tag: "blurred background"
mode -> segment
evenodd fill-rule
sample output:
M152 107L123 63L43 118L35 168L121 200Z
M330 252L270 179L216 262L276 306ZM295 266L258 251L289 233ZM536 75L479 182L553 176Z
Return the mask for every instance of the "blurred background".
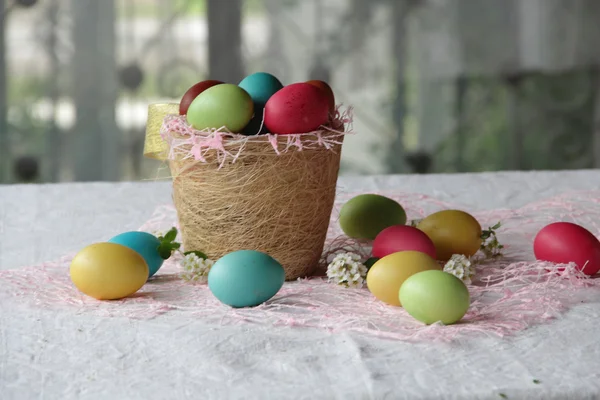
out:
M0 129L0 179L1 183L156 179L160 163L142 157L147 105L154 102L178 101L188 87L203 79L218 79L236 83L249 73L260 71L273 72L284 84L320 78L331 83L339 103L354 106L354 129L358 134L347 139L342 159L342 174L428 173L509 170L594 168L600 166L600 110L598 68L600 57L600 0L87 0L0 0Z

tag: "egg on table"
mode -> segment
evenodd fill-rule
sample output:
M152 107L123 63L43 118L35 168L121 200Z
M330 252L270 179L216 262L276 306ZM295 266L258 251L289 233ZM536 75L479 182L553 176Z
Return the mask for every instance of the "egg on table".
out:
M592 233L583 227L573 223L565 222L558 222L547 225L539 231L534 240L533 248L536 259L561 264L575 263L580 271L587 275L595 275L600 269L600 242Z
M388 304L395 306L402 306L398 295L400 288L406 279L419 272L431 270L441 270L442 269L436 260L424 253L416 251L402 251L385 256L376 262L368 271L366 280L369 291L378 299Z
M225 255L215 262L208 275L208 286L215 297L223 303L236 308L257 306L272 298L283 286L285 279L285 270L279 262L267 254L252 250L240 250Z
M381 258L396 252L411 250L423 252L435 259L436 255L435 246L429 237L422 231L414 227L405 225L395 225L382 230L376 237L373 243L372 254L375 257Z
M365 194L354 197L344 204L340 211L339 218L340 227L347 236L352 238L373 240L382 231L390 226L399 225L404 225L406 222L406 215L405 211L400 204L393 200L386 197L374 194Z
M196 97L191 103L187 112L187 122L194 128L198 130L226 128L231 132L238 133L243 130L252 118L254 111L253 101L248 93L243 89L236 85L230 84L218 84L205 90Z
M329 116L329 107L327 98L324 92L316 86L306 83L296 83L284 87L273 95L267 102L265 106L264 117L264 122L269 131L275 134L295 134L312 132L328 122Z
M143 257L147 264L149 269L149 274L148 278L153 276L160 269L163 264L164 260L160 255L158 251L160 244L160 242L157 237L149 233L140 231L130 231L118 235L112 238L107 242L112 243L116 243L130 248L135 251Z
M435 246L437 259L443 261L448 261L455 254L460 254L469 257L473 255L480 249L482 241L482 228L478 221L472 216L464 211L456 210L444 210L432 214L420 221L417 228L425 233L431 239Z
M430 270L417 273L406 279L399 290L399 299L404 309L414 318L426 324L441 322L446 325L453 324L461 320L468 310L470 303L470 297L468 289L464 283L454 275L438 270Z
M73 283L82 293L100 300L110 300L124 298L138 291L147 281L149 272L148 265L142 256L135 251L125 246L115 243L104 242L90 245L81 250L73 259L70 266L70 276Z

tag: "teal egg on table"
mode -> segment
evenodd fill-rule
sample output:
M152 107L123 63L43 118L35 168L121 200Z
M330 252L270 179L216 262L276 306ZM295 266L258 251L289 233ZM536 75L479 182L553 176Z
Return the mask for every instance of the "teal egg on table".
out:
M246 91L237 85L229 84L219 84L206 89L193 100L188 109L186 118L188 123L197 130L218 129L225 127L229 132L238 133L249 123L254 114L254 105L251 97Z
M246 77L240 82L238 86L245 90L250 96L256 106L260 106L260 108L264 108L265 104L273 94L283 88L282 83L274 76L265 72L257 72Z
M285 280L285 271L279 262L267 254L252 250L240 250L225 255L215 262L208 275L208 286L215 297L223 303L236 308L257 306L272 298L281 288Z
M438 322L448 325L458 322L466 313L470 305L470 295L467 287L459 278L449 273L438 270L429 270L414 274L404 281L399 290L399 300L406 311L414 318L426 324L432 324Z
M152 277L161 267L164 261L164 259L159 254L158 249L160 242L157 237L147 232L135 231L130 231L118 235L110 239L108 242L123 245L137 252L147 263L149 271L148 277Z

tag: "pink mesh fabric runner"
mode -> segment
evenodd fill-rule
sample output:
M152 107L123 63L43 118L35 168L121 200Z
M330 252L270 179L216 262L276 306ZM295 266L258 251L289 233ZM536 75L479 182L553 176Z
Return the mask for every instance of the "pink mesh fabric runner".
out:
M600 217L600 192L576 192L540 201L515 210L495 210L473 213L485 228L501 220L503 225L498 232L498 239L506 246L504 258L478 266L476 279L469 287L472 298L471 308L461 323L451 326L425 326L409 317L403 309L388 306L374 299L367 289L347 289L331 284L318 277L287 283L273 299L259 307L244 309L233 309L223 305L214 298L205 284L189 284L179 278L177 260L168 261L154 278L132 297L117 301L98 301L80 294L71 283L68 268L72 256L67 256L55 262L14 270L0 271L0 286L29 306L109 317L152 318L165 313L172 313L200 318L208 324L220 325L252 323L264 326L312 327L332 331L350 331L399 340L450 340L458 336L476 333L483 334L507 335L553 318L586 299L586 293L600 285L600 279L584 277L568 265L563 273L557 273L559 266L535 262L532 253L532 241L538 230L550 222L569 221L577 223L597 234ZM406 207L410 219L420 218L436 210L457 207L426 196L415 194L381 193L395 199ZM368 246L344 238L337 225L337 210L352 195L343 195L337 201L328 236L325 257L342 249L369 253ZM176 224L176 214L173 206L161 206L140 230L150 231L165 230Z

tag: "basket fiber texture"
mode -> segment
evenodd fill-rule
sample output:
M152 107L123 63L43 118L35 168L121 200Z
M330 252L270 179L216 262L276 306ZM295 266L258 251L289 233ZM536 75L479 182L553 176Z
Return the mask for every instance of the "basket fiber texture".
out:
M203 149L201 160L191 157L173 157L169 161L173 182L173 196L185 251L200 250L214 260L230 252L240 250L257 250L269 254L284 266L287 281L311 275L318 266L322 253L335 197L343 135L338 131L324 131L293 136L260 135L241 139L239 135L224 136L216 132L223 147ZM224 149L229 154L235 154L235 159L223 160ZM289 148L291 141L301 146ZM215 132L205 134L215 136ZM324 139L327 145L322 145Z

